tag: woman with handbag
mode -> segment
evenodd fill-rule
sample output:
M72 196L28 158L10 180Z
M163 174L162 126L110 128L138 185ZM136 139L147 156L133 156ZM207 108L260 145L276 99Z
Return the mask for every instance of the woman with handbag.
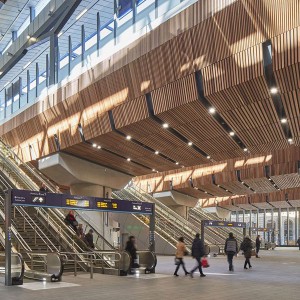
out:
M246 236L243 241L241 245L241 250L243 251L245 259L244 268L244 269L248 269L247 266L248 264L250 269L252 267L250 263L250 259L252 254L252 249L253 247L251 239L247 236Z
M174 276L178 277L178 271L181 265L185 273L185 275L188 275L190 273L186 271L185 264L183 260L183 257L188 254L188 252L185 245L183 236L182 238L181 236L178 240L176 252L175 257L175 262L176 268L174 274Z

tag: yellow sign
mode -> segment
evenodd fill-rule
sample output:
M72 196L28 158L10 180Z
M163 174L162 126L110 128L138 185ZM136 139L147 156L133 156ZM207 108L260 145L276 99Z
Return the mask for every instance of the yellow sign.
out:
M66 205L71 206L85 207L89 207L89 201L87 200L82 200L70 199L66 199Z

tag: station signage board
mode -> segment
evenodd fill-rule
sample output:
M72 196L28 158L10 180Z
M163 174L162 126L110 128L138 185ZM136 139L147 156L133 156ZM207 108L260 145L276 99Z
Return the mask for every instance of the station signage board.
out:
M138 214L153 214L153 203L135 202L127 200L112 199L93 197L63 194L47 193L36 191L22 190L12 189L11 192L11 197L12 205L27 206L37 206L53 208L60 208L75 209L88 210L103 211L120 212Z
M244 222L230 222L226 221L212 220L203 220L204 226L217 227L227 227L242 228L246 228L246 223Z

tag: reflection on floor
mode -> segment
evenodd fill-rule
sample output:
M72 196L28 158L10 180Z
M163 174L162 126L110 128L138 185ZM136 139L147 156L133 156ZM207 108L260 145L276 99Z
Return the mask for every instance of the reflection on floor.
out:
M62 283L51 283L33 282L25 283L22 289L18 286L8 287L0 284L0 300L48 300L52 299L75 300L93 300L97 299L114 300L126 299L131 300L139 299L148 300L179 300L183 299L196 300L202 299L217 300L252 300L256 299L271 300L299 300L300 256L300 250L284 248L273 251L260 251L260 258L251 258L252 269L244 270L244 257L240 255L234 259L235 272L228 272L228 264L225 256L219 256L215 258L209 258L210 267L204 270L206 278L200 278L199 274L195 274L194 279L184 275L184 271L180 269L178 278L173 276L175 268L174 257L159 256L156 274L142 274L138 277L130 276L119 277L99 274L94 273L94 278L90 279L90 273L78 273L76 278L72 273L64 274ZM184 260L188 271L193 268L195 260L188 256Z
M39 281L35 282L29 282L19 286L18 287L34 291L43 290L53 289L64 288L77 287L81 285L72 283L64 282L48 282Z

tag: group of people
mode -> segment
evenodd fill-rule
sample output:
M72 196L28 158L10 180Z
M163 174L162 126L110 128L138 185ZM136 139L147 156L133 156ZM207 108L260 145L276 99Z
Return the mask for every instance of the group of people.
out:
M175 268L174 276L179 276L178 272L181 265L186 275L190 275L193 279L193 275L196 270L199 269L200 277L204 277L207 276L203 273L202 264L202 260L205 255L205 250L204 245L201 239L199 234L197 233L192 245L191 253L192 257L196 260L196 264L194 268L189 272L185 269L184 256L188 254L188 252L183 237L180 237L177 244L175 258L176 270ZM233 234L234 233L229 233L229 236L225 243L224 251L227 256L229 267L229 271L234 271L233 263L233 259L239 251L238 243ZM251 239L247 236L246 236L240 246L240 250L243 252L245 259L244 265L244 269L252 268L250 260L253 253L253 245ZM259 258L258 254L260 249L261 243L260 235L258 235L256 239L255 246L256 247L255 252L256 257Z
M233 233L229 233L229 236L225 243L225 247L224 250L227 256L227 258L229 266L229 271L234 271L233 263L233 259L237 254L239 252L238 243L234 236L233 237ZM251 240L248 236L246 236L241 244L240 249L243 253L245 258L244 267L244 269L252 268L252 266L250 262L250 260L253 254L253 244ZM258 235L256 239L255 246L255 255L258 259L259 258L258 254L260 249L261 244L260 235Z
M196 270L199 269L200 275L200 277L206 277L206 276L203 272L201 259L205 254L204 245L201 239L200 240L200 235L197 233L193 242L192 247L192 254L191 252L192 257L196 260L196 264L194 268L189 272L186 270L184 260L183 261L184 256L188 254L188 252L186 246L184 242L184 238L182 237L179 238L178 243L176 249L175 260L176 268L174 274L174 276L179 277L178 272L181 265L185 273L185 275L190 275L193 279L193 275Z
M93 240L93 231L91 228L86 235L84 232L82 224L78 224L78 223L74 214L73 211L69 211L69 212L65 218L65 223L73 228L78 238L84 242L88 248L94 249L95 247Z

